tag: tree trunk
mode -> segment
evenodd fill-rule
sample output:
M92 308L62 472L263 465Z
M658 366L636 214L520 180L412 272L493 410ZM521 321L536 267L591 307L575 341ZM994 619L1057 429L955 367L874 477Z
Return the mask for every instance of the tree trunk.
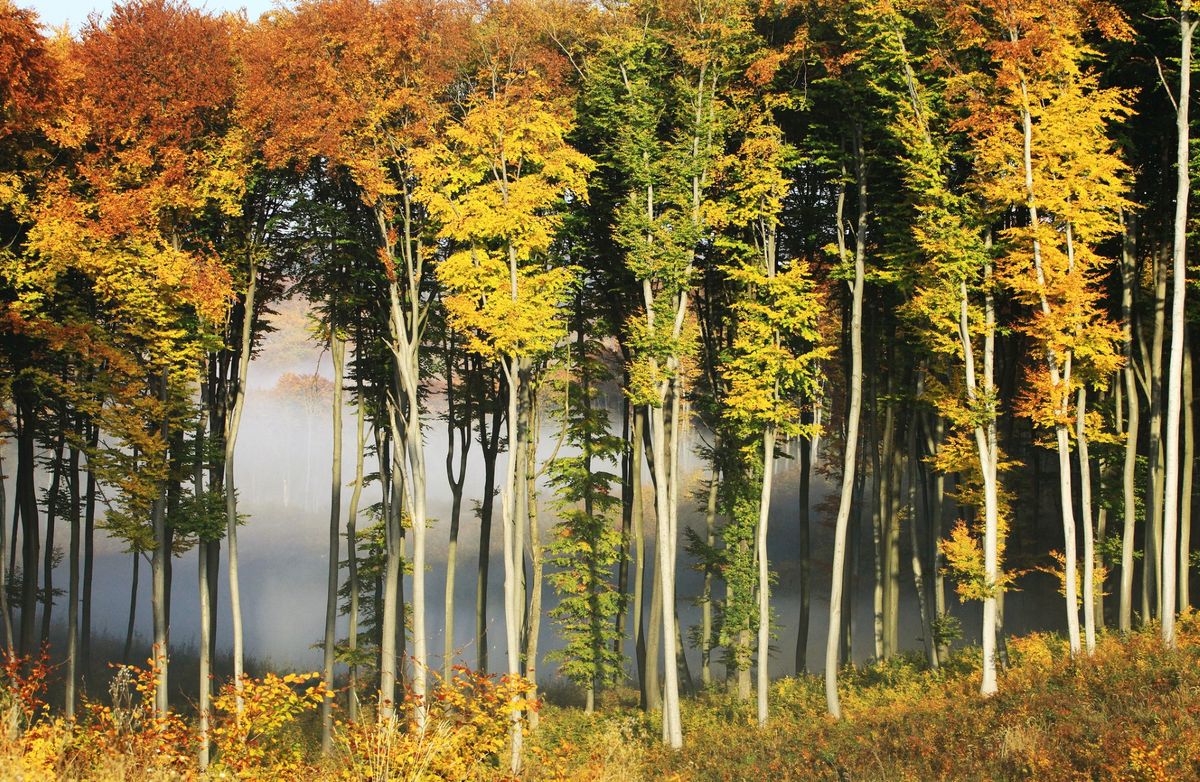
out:
M75 717L79 674L78 636L79 622L80 562L80 472L79 468L80 452L77 447L71 446L68 467L70 537L69 542L68 567L67 644L67 667L64 694L64 714L70 720Z
M7 527L5 523L7 516L7 505L6 482L3 470L3 458L0 454L0 622L3 626L6 653L11 656L16 652L15 640L11 615L8 600L8 573L4 554L7 549Z
M1045 359L1052 386L1065 389L1059 411L1060 421L1055 427L1058 456L1061 514L1065 544L1065 596L1069 642L1072 655L1080 652L1077 599L1076 548L1076 536L1071 477L1069 429L1060 419L1066 415L1069 398L1071 355L1069 349L1061 357L1053 347L1045 346ZM1023 144L1023 159L1027 208L1030 226L1040 225L1033 184L1032 149L1032 117L1026 104L1022 108ZM1049 316L1051 309L1045 294L1045 278L1043 269L1040 242L1035 234L1033 240L1033 258L1043 315ZM1028 100L1023 81L1021 87L1023 99ZM996 466L994 460L989 468L994 471Z
M224 437L224 483L226 514L226 534L228 550L228 572L231 612L231 625L233 645L233 676L236 695L235 708L240 715L243 707L244 638L241 606L237 530L239 524L236 503L235 448L245 401L246 385L251 355L257 281L257 263L255 254L250 252L247 290L244 297L237 371L232 380L232 402L227 416Z
M756 541L756 557L758 565L758 616L759 622L757 644L757 718L759 727L764 727L768 719L770 624L770 574L767 543L774 467L774 456L776 433L774 425L769 425L763 435L763 475L759 508L760 508Z
M200 635L198 648L199 660L197 717L198 725L198 766L202 773L207 769L210 757L209 719L211 688L211 612L208 559L209 549L208 542L202 537L197 542L197 561ZM204 463L204 427L201 423L196 429L193 468L193 487L197 510L206 507L203 481ZM206 383L202 383L200 397L203 405L210 390Z
M1190 345L1192 337L1188 336L1184 357L1183 372L1183 414L1182 429L1183 445L1180 508L1179 559L1179 610L1184 612L1191 607L1189 581L1191 550L1191 530L1193 503L1193 484L1195 461L1195 405L1193 379L1193 360Z
M704 569L704 578L701 605L702 613L700 647L701 655L701 681L706 689L712 684L711 667L711 660L713 625L713 613L712 608L714 573L710 564L706 563ZM705 543L711 550L716 544L716 520L717 504L720 476L719 469L714 461L706 494L705 517ZM713 444L713 453L719 452L719 440Z
M17 409L17 447L16 510L20 517L20 528L22 543L22 570L21 613L19 653L23 657L33 654L35 645L39 549L39 515L34 476L35 465L34 444L37 416L35 392L28 380L21 378L14 382L14 399Z
M320 706L321 726L321 753L328 758L332 749L334 675L335 671L336 624L338 612L339 561L341 524L342 456L342 415L346 340L338 331L338 323L331 321L329 325L333 376L330 505L327 558L327 590L323 646L322 679L328 691Z
M379 691L377 697L377 719L384 723L392 719L396 710L397 660L397 632L403 633L404 622L401 615L403 604L401 595L403 560L404 553L401 518L395 507L400 501L397 496L395 459L390 452L390 435L381 438L376 434L380 445L377 449L381 481L385 486L383 515L385 527L385 562L382 583L382 609L379 621ZM395 415L390 398L386 403L390 420ZM395 426L389 426L389 432L394 430Z
M525 478L525 503L527 511L531 577L528 593L528 610L526 622L525 675L532 687L531 697L536 698L539 635L542 615L542 603L544 559L540 535L536 485L538 474L536 449L540 422L537 413L537 400L531 388L527 405L530 412L529 442L525 444L527 464ZM536 729L538 722L538 710L531 710L528 715L529 729Z
M469 409L464 413L457 413L453 369L452 345L447 344L446 352L447 418L447 453L445 463L446 474L452 495L452 503L447 554L444 615L443 680L448 682L451 677L455 651L454 644L454 606L457 553L461 511L470 442L471 415ZM455 444L455 434L459 434L457 478L454 471ZM455 416L461 416L461 423Z
M865 269L865 257L867 218L867 193L866 164L860 122L855 128L854 143L856 180L858 197L858 212L854 261L854 281L851 290L851 317L850 332L851 350L850 401L847 416L846 437L841 492L836 519L832 569L829 622L826 647L825 672L825 688L828 712L835 719L841 719L841 709L837 689L837 673L842 625L842 609L847 535L855 480L856 454L862 402L862 315ZM837 231L840 260L846 258L843 218L845 192L844 185L838 192Z
M1092 522L1091 473L1086 424L1087 394L1085 386L1081 386L1077 392L1076 411L1076 436L1077 452L1080 471L1080 501L1081 523L1083 528L1084 560L1083 606L1085 628L1085 648L1089 656L1094 653L1096 640L1095 563L1095 549Z
M653 688L648 685L649 668L647 642L644 619L646 542L645 538L642 471L645 425L645 407L636 405L632 411L633 421L630 443L631 453L632 500L631 525L633 540L634 569L632 602L633 606L632 626L635 637L635 657L640 693L640 704L643 709L649 709L649 693Z
M1173 241L1172 297L1171 338L1167 389L1165 394L1167 405L1166 455L1164 513L1161 584L1161 632L1164 645L1171 649L1175 646L1176 581L1180 517L1179 508L1180 437L1183 381L1184 334L1186 330L1185 305L1187 265L1186 252L1188 201L1190 190L1189 152L1189 116L1192 37L1197 23L1192 19L1191 0L1182 0L1180 12L1181 47L1179 92L1176 117L1177 141L1176 169L1177 183Z
M169 626L167 572L169 559L171 555L166 516L167 484L166 479L159 485L158 494L151 507L154 547L152 557L152 589L151 594L153 629L153 661L157 676L157 685L155 693L155 712L160 717L166 716L169 708ZM169 458L170 436L166 406L168 401L168 378L165 370L159 380L159 400L163 407L160 437L165 450L164 458Z
M1149 366L1149 387L1147 393L1149 400L1149 438L1146 507L1146 529L1144 543L1141 622L1145 623L1162 612L1157 610L1161 601L1161 554L1163 507L1163 487L1162 478L1165 455L1162 440L1163 348L1166 321L1167 267L1165 260L1156 254L1153 262L1155 282L1154 305L1154 328Z
M346 530L348 595L348 654L349 658L347 711L349 720L353 723L359 721L359 670L357 661L360 589L359 585L357 535L356 523L364 483L365 427L365 403L361 367L356 373L356 394L355 477L347 514ZM355 344L356 358L362 359L361 351L363 342L360 334Z
M800 676L807 674L807 661L808 641L811 610L811 475L813 458L819 456L814 442L814 438L802 437L799 442L798 534L799 584L800 589L797 622L797 635L795 655L795 675Z
M88 425L86 496L84 507L82 592L80 611L80 670L85 685L91 669L91 625L92 591L94 567L94 543L97 484L96 474L91 463L98 448L99 427L93 423ZM4 548L0 541L0 552ZM0 519L4 516L0 510Z
M65 432L60 432L52 457L52 475L46 503L46 531L43 567L43 609L41 627L41 645L49 645L52 613L54 598L54 586L53 577L55 550L55 536L57 519L61 509L59 501L63 467L63 452L65 444Z
M130 592L130 599L127 625L122 658L122 662L127 665L132 663L132 648L134 636L139 582L139 574L141 553L135 549L131 552L133 563Z
M480 505L480 531L476 587L476 620L477 666L480 673L489 672L488 660L487 603L489 591L488 586L491 546L491 533L494 509L496 465L499 448L499 439L504 409L496 400L490 400L496 405L493 412L490 435L486 427L486 408L483 395L488 392L481 388L478 411L478 433L484 464L483 496ZM488 388L492 385L489 379Z
M1127 409L1125 432L1125 444L1122 475L1122 539L1118 621L1119 630L1127 635L1132 629L1132 609L1135 531L1137 514L1136 489L1137 452L1140 418L1140 400L1136 382L1133 349L1133 290L1137 282L1136 241L1136 226L1133 216L1123 214L1123 243L1121 267L1122 285L1121 309L1125 364L1122 371L1123 386Z

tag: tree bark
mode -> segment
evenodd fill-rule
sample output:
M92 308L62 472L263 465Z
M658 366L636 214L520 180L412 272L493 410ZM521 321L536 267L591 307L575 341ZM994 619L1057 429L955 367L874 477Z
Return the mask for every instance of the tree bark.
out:
M339 558L341 534L342 444L343 437L342 419L346 339L338 332L338 324L331 320L329 340L333 373L331 472L327 565L327 589L323 647L322 679L328 691L320 706L321 728L321 754L328 757L332 750L333 702L336 636L336 624L338 612Z
M862 318L867 220L867 186L865 153L863 147L861 123L855 126L854 145L858 211L853 285L851 289L851 320L850 329L851 351L850 402L847 417L846 437L841 492L835 524L829 619L825 665L825 689L828 712L836 720L842 717L837 688L837 674L842 626L842 609L847 533L854 487L858 433L862 402ZM846 256L843 220L845 190L844 185L838 192L837 231L840 258L844 261Z
M239 524L236 501L235 448L245 401L247 377L251 354L257 283L257 263L255 255L252 251L249 255L247 289L244 297L237 371L232 380L232 401L225 421L224 444L224 483L226 514L226 534L228 550L228 572L231 612L231 625L233 645L233 678L236 695L235 708L240 715L243 707L244 639L241 603L237 529Z
M80 549L80 472L79 467L80 453L77 447L71 446L68 467L70 538L68 560L67 659L64 695L64 714L69 721L75 717L79 674L79 637ZM0 518L4 517L0 509Z
M1161 583L1162 605L1160 611L1162 641L1169 648L1175 647L1176 580L1180 518L1179 509L1180 436L1183 382L1184 335L1186 330L1185 309L1187 263L1186 252L1188 204L1190 189L1189 150L1189 119L1192 40L1197 23L1192 19L1191 0L1182 0L1180 14L1181 51L1180 60L1180 81L1176 117L1177 143L1176 166L1177 183L1173 241L1171 338L1166 396L1167 410L1164 518Z
M1137 282L1136 241L1136 224L1133 216L1123 214L1123 244L1121 266L1122 288L1121 306L1125 364L1121 373L1126 406L1125 444L1122 475L1122 509L1123 517L1118 619L1119 630L1127 635L1132 629L1132 608L1134 565L1134 551L1136 520L1136 474L1140 416L1140 400L1136 382L1133 349L1133 290Z
M41 642L44 646L49 644L54 595L53 571L54 567L56 523L61 510L59 500L63 468L63 453L65 445L65 432L60 432L52 455L52 474L46 502L46 530L43 569L43 609L41 627Z

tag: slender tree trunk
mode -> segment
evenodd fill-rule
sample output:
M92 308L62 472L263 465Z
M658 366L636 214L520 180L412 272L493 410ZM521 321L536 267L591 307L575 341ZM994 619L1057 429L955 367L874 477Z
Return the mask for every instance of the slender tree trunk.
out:
M1165 488L1161 586L1162 605L1160 610L1162 639L1165 646L1172 649L1175 644L1176 581L1180 517L1179 508L1180 436L1183 382L1184 335L1186 330L1185 306L1187 262L1186 255L1188 202L1190 190L1189 153L1189 117L1192 38L1197 24L1191 13L1191 0L1182 0L1180 14L1181 51L1179 92L1176 117L1177 143L1176 167L1177 183L1173 243L1171 342L1166 396L1167 410Z
M130 592L130 599L128 617L122 659L123 664L129 665L132 661L132 649L134 637L139 581L139 574L141 553L135 549L131 552L133 563Z
M539 636L542 613L542 602L544 563L543 551L540 536L536 483L538 475L536 450L540 423L537 413L537 399L531 388L527 405L530 412L529 441L525 444L527 464L525 476L525 503L528 526L531 578L528 593L528 611L526 621L525 674L533 688L531 695L536 698ZM538 712L532 709L527 716L530 729L536 729L538 725Z
M1118 622L1119 631L1128 634L1132 629L1132 609L1135 530L1137 514L1136 489L1137 452L1140 418L1140 400L1136 382L1133 349L1133 290L1137 282L1136 247L1136 226L1133 216L1123 214L1123 245L1121 266L1122 286L1121 306L1125 364L1122 371L1123 388L1127 406L1122 482L1123 517Z
M706 689L712 684L711 661L713 626L713 590L714 574L712 566L706 563L704 570L704 579L701 606L702 611L700 648L701 654L701 680ZM705 541L710 550L716 546L716 520L717 504L720 476L719 469L714 460L707 492L705 510ZM712 447L715 454L719 449L719 435L714 435L717 440Z
M247 289L244 297L237 371L232 380L232 400L226 420L224 436L224 484L226 507L226 533L228 552L228 571L233 649L233 678L236 695L235 707L239 715L243 709L244 639L241 603L237 529L239 524L236 501L235 448L245 401L247 378L251 355L257 281L257 263L255 254L250 252Z
M447 393L448 408L447 417L447 453L445 463L446 473L452 496L449 536L447 554L444 612L443 681L450 681L454 659L455 584L458 542L462 502L470 442L471 415L469 409L464 413L457 413L451 348L448 344L446 353ZM456 433L460 436L457 451L458 461L457 478L454 470ZM456 418L456 414L462 418L461 424Z
M1166 323L1167 267L1165 260L1156 253L1154 261L1154 328L1149 366L1149 411L1148 429L1149 439L1146 508L1146 528L1144 540L1142 598L1142 624L1148 621L1155 615L1162 615L1156 610L1161 602L1161 552L1163 509L1163 488L1162 477L1165 457L1162 439L1163 347Z
M774 425L769 425L763 435L763 475L759 508L759 516L756 540L756 557L758 565L758 618L759 622L757 644L757 718L759 727L764 727L768 719L770 621L770 575L767 542L774 468L774 456L776 433Z
M854 145L858 201L858 213L854 259L854 279L851 291L851 319L850 330L851 352L850 401L847 415L846 438L841 491L835 527L829 618L825 663L825 688L828 712L835 720L842 717L837 688L837 671L841 635L847 535L855 480L856 455L862 402L862 315L865 269L865 257L867 218L867 192L866 165L860 124L855 126ZM837 231L840 259L846 259L843 218L845 192L844 185L838 192Z
M1191 550L1191 530L1193 503L1193 484L1195 461L1195 407L1193 377L1193 359L1190 346L1190 335L1185 346L1183 369L1182 432L1183 442L1179 546L1179 607L1181 612L1191 608L1189 585Z
M35 392L28 380L20 377L14 384L14 399L17 409L17 447L16 510L21 520L22 560L21 622L19 652L22 657L32 655L36 641L37 577L40 546L39 515L34 476L35 465L34 442L36 431L36 407ZM13 546L15 547L16 532L15 527Z
M364 481L364 459L366 444L365 431L365 403L361 368L356 374L356 396L355 477L347 514L346 531L348 595L348 653L349 658L348 681L348 718L353 723L359 721L359 670L357 658L359 627L360 598L357 539L357 519ZM362 334L355 342L356 357L361 358Z
M158 496L151 506L151 517L154 545L152 560L152 586L153 658L157 676L157 685L155 695L155 712L160 717L167 715L169 707L169 628L167 572L171 552L167 526L166 509L168 487L165 479L158 488ZM169 452L170 441L167 406L168 400L168 378L165 370L159 380L159 398L163 407L160 437L164 447ZM168 458L170 453L164 453L164 458Z
M331 321L329 325L333 376L330 507L327 561L327 589L323 647L322 679L329 691L321 704L321 753L328 757L332 749L334 675L335 671L336 624L338 611L339 562L341 523L342 456L342 418L346 340L338 331L338 323Z
M497 400L491 400L495 405L489 434L486 427L487 416L483 395L489 392L481 387L478 410L478 433L484 464L483 496L480 505L480 539L478 557L476 585L476 619L477 667L481 673L489 672L488 659L487 603L489 591L488 585L491 548L491 533L494 509L496 465L499 448L499 439L504 410ZM487 389L492 388L489 379Z
M522 504L518 500L518 491L525 493L524 472L525 454L523 446L527 424L527 414L521 403L524 371L519 358L506 359L505 367L508 393L508 442L509 454L506 464L502 498L502 518L505 570L504 585L507 665L509 675L515 677L522 676L520 639L522 635L524 604L519 582L523 579L523 548L521 531L528 520L521 517ZM514 705L511 711L511 745L510 768L514 773L520 768L522 741L522 711Z
M640 704L643 709L649 709L649 693L652 688L648 684L648 652L644 618L646 545L644 523L642 468L643 443L645 424L645 407L635 406L632 412L633 422L630 443L631 452L632 506L630 523L633 537L634 570L632 599L633 607L632 625L635 636L635 657L640 693Z
M93 455L98 450L99 428L94 423L88 425L88 437L86 491L86 498L84 504L83 549L80 618L80 669L85 688L91 669L91 629L92 591L94 567L94 542L97 489L97 479L92 463ZM0 552L3 548L3 544L0 540ZM0 509L0 520L4 514Z
M379 622L379 692L377 698L377 719L384 722L393 719L396 707L397 663L397 633L403 633L404 622L401 615L403 603L401 594L404 548L400 514L395 506L400 502L397 490L396 459L390 452L391 441L389 434L382 442L382 448L378 448L381 482L386 483L384 516L385 530L385 560L382 584L382 610ZM395 416L393 403L390 398L387 402L389 421ZM397 427L390 423L389 433Z
M1077 392L1076 411L1076 434L1077 452L1080 471L1080 500L1081 522L1083 528L1084 558L1083 608L1085 627L1085 646L1088 656L1095 652L1096 634L1095 569L1095 548L1092 521L1091 468L1088 450L1088 437L1086 426L1087 393L1085 386L1081 386Z
M1072 654L1079 654L1080 644L1077 599L1078 590L1077 581L1076 537L1071 478L1069 428L1061 422L1054 426L1058 453L1061 512L1065 543L1065 595L1069 641ZM1026 104L1022 108L1023 142L1023 159L1027 207L1030 225L1040 225L1034 191L1032 157L1032 123L1025 86L1022 81L1021 90ZM1066 414L1069 398L1071 355L1068 350L1061 357L1054 348L1047 346L1045 359L1052 386L1064 388L1063 399L1059 411L1060 417ZM1033 241L1033 257L1043 315L1050 315L1051 309L1045 294L1046 289L1040 242L1035 233ZM990 468L995 469L994 461Z
M63 468L63 452L65 444L65 432L60 432L52 456L52 475L46 503L46 531L43 567L43 609L41 627L41 642L44 646L49 644L54 595L54 585L53 576L55 552L55 537L57 520L61 510L59 500Z
M210 760L209 718L211 687L211 612L208 559L209 551L208 541L202 538L197 543L197 561L200 635L198 651L199 661L197 717L198 727L198 765L201 772L206 771ZM203 480L204 468L204 424L196 427L193 466L193 486L197 509L206 508ZM200 396L202 408L206 402L210 389L207 383L202 383Z
M79 628L81 508L80 503L80 452L77 447L71 446L68 467L70 537L69 542L68 568L67 645L67 667L64 694L64 714L69 721L75 717L79 674Z
M7 549L7 528L5 521L7 513L6 477L3 471L3 458L0 454L0 622L3 626L5 645L5 650L9 656L15 654L16 649L12 618L8 601L8 573L4 553Z
M623 658L627 627L630 566L630 550L632 534L633 494L632 488L634 480L640 480L640 476L632 475L633 446L630 441L633 406L627 396L622 396L622 417L621 498L622 518L620 556L618 566L617 595L622 607L616 614L615 625L614 653ZM625 380L622 387L628 387L628 375ZM1 511L0 518L4 518Z
M795 655L795 675L801 676L807 673L807 663L808 641L811 610L811 474L813 457L820 457L815 447L814 438L801 437L799 443L798 535L799 583L800 590L797 623L797 635Z

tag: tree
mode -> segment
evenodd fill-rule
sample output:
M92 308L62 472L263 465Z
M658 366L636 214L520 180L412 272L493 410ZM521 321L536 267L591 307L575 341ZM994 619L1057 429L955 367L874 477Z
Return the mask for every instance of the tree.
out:
M1190 0L1182 0L1179 13L1181 43L1179 87L1176 109L1177 142L1176 163L1177 188L1172 245L1172 327L1167 388L1166 462L1164 480L1164 531L1162 553L1162 589L1161 628L1163 643L1170 648L1175 646L1176 579L1180 529L1179 510L1181 501L1179 487L1180 457L1180 424L1183 395L1186 275L1187 271L1186 254L1188 201L1190 193L1189 148L1189 120L1191 57L1192 40L1198 21L1194 18ZM1191 498L1184 495L1182 502L1191 503Z
M524 544L531 517L528 458L539 433L532 424L534 382L543 361L566 334L562 308L576 279L573 267L557 264L551 252L564 207L586 199L591 161L570 146L565 138L573 123L568 94L563 94L556 58L533 42L520 40L514 31L529 19L523 6L516 3L496 6L481 28L477 45L483 54L462 101L463 113L446 121L442 140L413 156L420 183L415 196L442 226L439 237L453 244L450 254L438 263L437 278L447 291L443 298L450 324L466 336L468 350L500 363L507 391L508 458L501 498L505 565L506 643L510 676L522 676L521 649L525 598L522 583ZM512 770L520 768L520 710L513 708Z

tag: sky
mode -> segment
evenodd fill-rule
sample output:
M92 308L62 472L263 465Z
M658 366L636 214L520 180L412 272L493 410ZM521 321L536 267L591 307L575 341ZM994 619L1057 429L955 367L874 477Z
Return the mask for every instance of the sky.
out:
M68 22L73 30L78 30L81 25L93 11L99 11L102 15L112 7L112 0L16 0L16 5L34 9L45 24L55 27ZM216 12L220 11L245 9L251 18L255 18L275 5L275 0L191 0L191 4Z

